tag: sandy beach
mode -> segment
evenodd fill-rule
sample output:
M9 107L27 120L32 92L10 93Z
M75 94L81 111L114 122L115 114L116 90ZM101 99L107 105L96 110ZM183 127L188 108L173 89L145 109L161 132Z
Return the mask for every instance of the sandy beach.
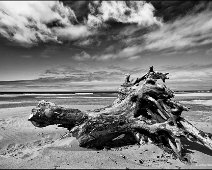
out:
M31 122L27 121L29 114L34 106L26 106L24 107L2 108L0 110L0 168L56 168L73 168L77 169L86 168L97 169L102 168L135 169L162 168L172 168L176 169L183 168L199 168L197 169L205 168L212 169L212 151L201 145L186 141L184 142L184 146L190 154L192 162L190 165L185 164L178 160L173 158L172 155L168 154L158 147L150 143L143 145L139 145L125 146L116 148L97 150L88 149L79 147L77 140L73 137L69 136L64 136L69 130L54 125L43 128L37 128L32 125ZM207 111L190 111L182 114L185 114L183 116L198 128L206 132L212 132L212 122L211 113ZM83 110L96 109L105 105L64 105L62 106L76 108Z
M203 146L186 141L185 142L184 146L189 152L191 157L192 163L191 165L187 165L173 158L170 154L166 153L161 149L151 143L143 145L136 145L100 150L95 150L79 147L78 142L73 136L65 136L69 130L53 125L43 128L36 128L27 120L32 108L36 106L37 102L41 99L49 100L65 107L76 108L82 110L90 110L103 107L109 104L114 100L115 96L94 96L90 94L80 95L34 95L28 94L30 95L2 96L0 103L1 106L0 111L0 168L78 168L107 168L130 169L135 168L139 169L156 168L203 168L212 168L212 154L210 150ZM212 132L211 101L211 95L197 94L178 95L177 93L176 98L192 108L189 112L183 112L183 116L201 130L208 132Z

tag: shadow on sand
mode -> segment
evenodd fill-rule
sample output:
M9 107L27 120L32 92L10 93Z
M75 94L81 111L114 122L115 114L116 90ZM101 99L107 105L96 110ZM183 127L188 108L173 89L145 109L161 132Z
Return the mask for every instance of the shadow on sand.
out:
M212 151L210 149L203 145L196 142L193 142L186 139L182 139L182 142L183 146L187 153L195 153L192 151L197 151L201 152L210 156L212 156Z

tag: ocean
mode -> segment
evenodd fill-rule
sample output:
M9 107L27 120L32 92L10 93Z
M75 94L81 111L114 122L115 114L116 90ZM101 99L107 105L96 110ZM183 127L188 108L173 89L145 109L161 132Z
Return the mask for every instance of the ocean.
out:
M58 105L70 105L71 108L71 105L108 105L112 103L115 99L117 97L117 93L68 93L67 94L61 93L62 94L56 93L58 94L52 93L45 93L47 94L39 93L23 93L17 94L19 93L14 94L10 93L11 94L0 94L0 108L9 108L31 106L36 106L37 104L40 100L44 100L52 102Z
M115 100L117 96L117 92L88 92L82 93L84 92L68 93L63 93L55 92L57 93L52 92L48 93L47 92L25 93L24 92L20 93L16 92L16 93L9 92L11 93L1 93L0 96L0 108L10 108L19 107L32 106L36 106L37 104L40 100L44 100L52 102L58 105L67 105L71 107L73 105L109 105ZM175 94L175 100L181 102L181 103L189 106L193 106L198 107L205 106L207 109L212 107L212 93L210 92L190 92L184 93L186 92L180 93L179 92Z

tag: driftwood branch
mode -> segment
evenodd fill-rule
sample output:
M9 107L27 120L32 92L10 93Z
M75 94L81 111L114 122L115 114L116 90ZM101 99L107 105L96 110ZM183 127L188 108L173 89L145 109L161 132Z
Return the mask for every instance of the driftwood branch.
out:
M38 127L43 127L54 124L67 128L74 137L76 137L82 147L102 148L106 146L124 145L132 143L142 143L142 140L146 140L149 139L158 145L170 149L181 161L186 160L185 157L184 150L181 143L182 138L192 139L200 142L207 147L212 150L212 139L211 134L203 132L181 117L181 113L190 109L173 100L174 96L174 92L165 86L167 85L157 83L158 78L164 82L168 78L166 73L155 72L151 66L148 73L134 81L130 81L130 75L127 75L124 83L119 90L117 99L109 106L91 111L87 111L83 112L77 109L67 108L55 105L54 103L43 101L39 102L38 106L32 110L29 120L34 125ZM143 80L144 80L144 84L138 84Z

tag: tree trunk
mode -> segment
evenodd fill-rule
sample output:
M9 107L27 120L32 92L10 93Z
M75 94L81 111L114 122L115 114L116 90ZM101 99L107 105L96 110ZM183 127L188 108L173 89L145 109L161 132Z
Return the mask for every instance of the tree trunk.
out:
M140 78L137 78L134 82L129 80L129 74L126 78L126 80L119 90L117 99L109 106L91 111L87 111L83 112L77 109L66 108L58 106L53 103L44 101L39 102L38 106L32 110L29 120L37 127L43 127L54 124L57 124L68 129L72 135L76 137L81 147L98 148L100 149L106 146L112 147L136 143L143 139L142 136L148 138L156 144L160 146L165 147L173 152L179 159L183 161L185 157L181 143L181 138L184 137L188 139L192 138L194 140L199 141L204 145L210 149L212 149L212 139L211 134L206 133L199 130L183 118L181 116L182 111L188 111L188 108L173 100L174 92L162 84L157 83L157 79L162 79L164 83L168 73L162 74L164 73L155 72L152 66L148 73ZM143 84L139 84L141 80L145 80Z

